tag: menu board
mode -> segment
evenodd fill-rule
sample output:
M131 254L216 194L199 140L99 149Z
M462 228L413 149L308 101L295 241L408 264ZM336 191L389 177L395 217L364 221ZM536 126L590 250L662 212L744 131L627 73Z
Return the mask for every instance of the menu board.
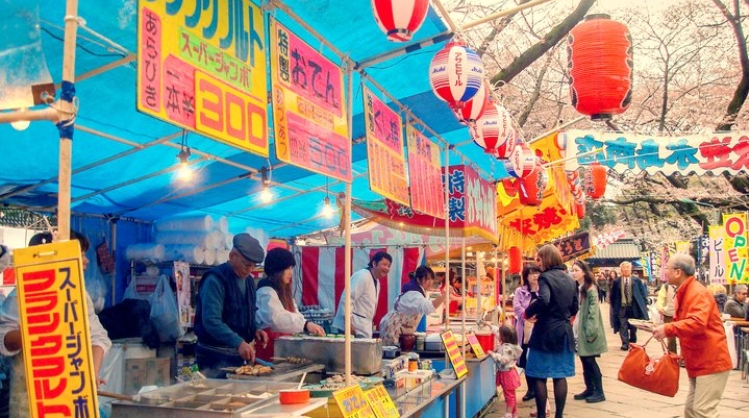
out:
M485 356L485 353L476 336L474 333L471 333L467 335L467 339L469 342L473 351L477 358L481 358Z
M365 395L360 386L357 383L356 385L342 389L333 393L333 396L342 413L344 418L366 418L375 416L366 399Z
M468 370L461 352L452 332L453 331L448 331L441 334L445 349L448 354L448 356L458 378L459 378L467 374Z
M396 418L401 416L398 410L386 389L382 385L378 385L372 389L365 392L366 399L377 418Z

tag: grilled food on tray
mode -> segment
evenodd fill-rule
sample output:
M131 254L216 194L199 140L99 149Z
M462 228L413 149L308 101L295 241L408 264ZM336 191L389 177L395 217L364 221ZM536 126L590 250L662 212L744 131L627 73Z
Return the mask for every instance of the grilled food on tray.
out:
M236 369L235 373L239 375L248 375L255 376L263 374L268 374L273 370L269 367L260 365L244 365Z

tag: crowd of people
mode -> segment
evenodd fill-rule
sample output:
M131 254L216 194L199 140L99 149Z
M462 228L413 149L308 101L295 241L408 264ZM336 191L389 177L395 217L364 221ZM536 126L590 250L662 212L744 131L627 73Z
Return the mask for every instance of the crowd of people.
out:
M637 328L631 325L630 319L649 320L649 290L644 279L633 273L631 263L623 262L617 270L605 270L594 273L586 261L574 260L568 270L558 249L552 245L545 245L538 250L534 263L527 263L522 271L521 282L514 294L515 327L510 331L500 327L502 347L494 355L497 365L497 384L505 392L506 418L517 417L515 391L520 385L512 375L508 378L507 363L523 369L528 389L521 401L535 400L536 410L531 417L551 416L547 384L548 378L553 381L554 402L553 415L558 418L563 417L567 398L567 378L575 376L574 356L579 358L586 390L574 395L572 399L593 403L605 401L602 374L597 359L607 351L606 327L600 307L606 300L610 305L609 326L621 339L621 350L627 350L638 341ZM684 412L685 417L715 417L732 365L720 307L711 293L695 279L695 261L690 255L674 254L663 268L665 281L656 291L655 308L661 324L653 330L652 337L659 341L667 341L669 351L676 353L680 341L682 364L689 377L690 385ZM724 312L732 317L746 318L747 285L737 285L733 296L726 301Z

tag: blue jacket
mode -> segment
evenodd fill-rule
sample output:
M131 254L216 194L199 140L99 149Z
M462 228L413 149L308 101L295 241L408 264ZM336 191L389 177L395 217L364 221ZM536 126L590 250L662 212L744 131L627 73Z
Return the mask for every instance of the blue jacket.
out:
M255 336L256 291L252 277L240 281L229 264L225 263L206 272L200 280L194 328L199 343L216 347L237 348L242 341L251 342ZM239 283L246 285L244 296L239 287Z

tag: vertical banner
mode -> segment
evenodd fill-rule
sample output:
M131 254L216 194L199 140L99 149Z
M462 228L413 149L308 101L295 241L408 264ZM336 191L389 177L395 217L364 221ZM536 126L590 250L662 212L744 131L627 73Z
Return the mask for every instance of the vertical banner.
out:
M180 325L183 327L192 327L193 323L192 319L191 294L191 290L190 267L188 263L180 261L175 261L174 263L173 272L177 289L177 294L178 308L180 319Z
M721 225L713 225L709 227L709 277L710 283L725 284L726 282L726 257L724 249L725 241L724 227Z
M494 184L482 178L472 167L465 165L449 166L450 179L449 196L449 219L451 223L450 228L464 228L463 236L481 236L493 242L497 241L498 234L497 209L497 192Z
M410 182L411 202L411 207L415 211L441 219L445 219L444 188L443 188L440 152L438 145L432 142L427 138L411 124L407 124L406 129L408 156L408 173Z
M368 88L364 87L364 100L367 153L370 187L375 192L395 202L408 206L410 205L403 144L402 122L399 114L391 109L384 103Z
M669 259L671 254L670 253L668 246L664 246L661 250L660 262L660 266L663 267L667 266L668 260ZM668 281L667 280L665 276L665 269L661 268L660 271L660 275L659 275L662 283L666 283Z
M745 283L749 278L747 271L747 258L748 253L747 242L747 218L746 213L738 213L734 214L723 214L723 224L725 235L725 240L727 275L727 284Z
M352 182L351 144L343 90L344 76L339 67L284 26L274 22L271 28L271 64L274 118L275 145L277 156L280 160L299 167L346 182Z
M79 241L67 241L14 250L14 259L18 280L18 295L20 330L22 335L24 364L31 417L57 416L80 417L99 417L96 380L94 372L92 348L89 332L88 315Z
M262 156L268 157L267 106L267 83L265 49L265 28L263 11L250 0L216 0L204 3L161 0L138 1L137 107L139 111L180 127L198 132L219 141Z

